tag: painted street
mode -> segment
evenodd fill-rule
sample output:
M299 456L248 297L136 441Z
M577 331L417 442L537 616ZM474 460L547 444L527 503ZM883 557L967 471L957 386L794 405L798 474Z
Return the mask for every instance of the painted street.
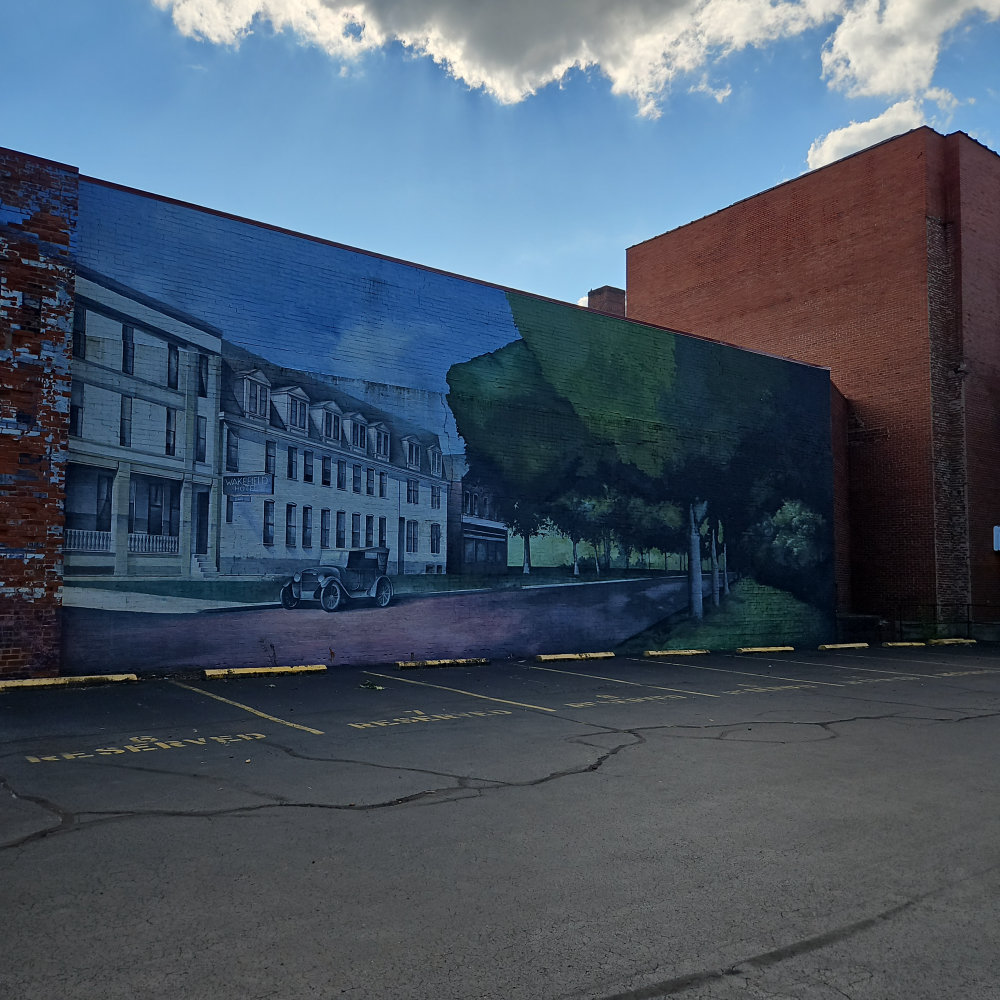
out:
M686 582L681 578L658 578L590 585L398 597L386 608L375 608L370 600L352 601L332 615L310 601L291 611L279 607L202 614L197 616L104 611L75 607L64 610L72 638L64 648L65 669L74 673L104 672L108 662L131 662L139 672L181 666L265 666L307 663L384 663L402 659L497 655L533 648L541 652L558 651L570 646L614 645L687 605Z
M806 1000L939 1000L942 996L992 997L1000 970L993 940L1000 883L999 654L990 648L928 648L505 663L444 669L334 667L325 673L210 681L185 677L90 687L0 692L0 911L6 930L0 992L26 1000L257 997L366 997L615 1000L680 996L705 1000L783 996Z

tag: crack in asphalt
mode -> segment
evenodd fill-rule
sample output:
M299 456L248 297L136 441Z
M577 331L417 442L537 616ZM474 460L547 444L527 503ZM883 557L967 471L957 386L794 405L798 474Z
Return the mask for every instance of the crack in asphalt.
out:
M440 804L478 797L484 792L495 789L532 787L570 776L594 772L622 750L641 745L645 742L641 735L629 733L636 741L611 748L585 766L562 769L537 778L519 782L442 773L423 769L402 767L336 758L302 758L331 763L347 763L399 771L420 773L455 779L456 784L448 787L426 789L406 795L371 803L329 803L300 801L244 788L237 790L275 800L270 802L212 810L166 809L98 811L91 810L74 813L49 800L16 792L7 779L0 775L0 785L14 797L30 801L60 817L59 823L8 842L0 843L0 850L22 847L29 843L58 834L104 824L144 818L211 818L237 817L267 810L290 808L358 812L374 811L412 803ZM112 765L122 770L167 774L210 780L226 780L209 776L130 765ZM289 750L279 744L273 744L278 749ZM293 751L291 756L304 757Z
M922 903L962 884L982 877L998 869L1000 865L991 866L918 895L869 917L838 926L828 931L803 938L784 946L740 959L731 965L699 971L667 979L636 989L602 996L598 1000L652 1000L675 995L708 983L746 975L826 947L865 932L880 925L891 921ZM581 994L564 994L563 1000L571 1000Z
M33 803L59 819L57 823L0 845L0 850L18 848L44 838L100 824L143 818L211 818L236 817L273 809L294 808L357 812L366 812L413 804L436 805L480 797L484 792L502 789L534 787L565 778L595 772L620 753L646 744L644 733L655 732L677 737L787 746L792 740L737 739L730 735L745 728L772 726L815 727L827 733L826 740L840 737L833 727L863 721L923 721L939 723L955 723L1000 717L1000 711L957 716L909 716L896 712L806 722L752 719L748 721L699 724L672 724L623 728L611 727L563 715L550 715L546 717L589 727L590 733L566 738L567 742L597 750L591 740L600 734L633 738L601 753L587 765L562 769L525 781L501 780L355 759L304 754L285 745L272 742L267 744L293 758L321 763L340 764L432 776L454 780L454 785L427 789L372 803L330 803L299 801L278 794L264 792L220 776L131 765L108 764L119 769L173 775L223 783L241 793L272 800L263 803L212 810L145 810L85 811L75 813L46 798L16 791L8 779L0 774L0 786L14 798ZM678 731L713 732L712 736L689 736ZM639 998L648 994L621 994L621 998ZM882 702L917 707L908 703Z

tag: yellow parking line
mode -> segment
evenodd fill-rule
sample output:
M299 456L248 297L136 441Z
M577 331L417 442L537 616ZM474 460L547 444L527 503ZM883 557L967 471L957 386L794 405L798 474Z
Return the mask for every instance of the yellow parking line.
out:
M630 686L634 686L713 698L719 698L719 695L711 694L697 691L629 681L617 678L582 673L545 667L534 666L529 669L558 673L611 682Z
M174 685L218 701L241 709L261 718L292 728L302 730L315 735L322 735L323 731L287 721L262 712L251 707L179 681L169 681Z
M679 663L671 663L667 661L658 661L687 669L702 670L757 677L768 679L777 679L791 681L797 683L806 683L826 686L843 687L843 684L798 678L792 678L781 675L767 674L712 667L687 662ZM635 662L643 662L636 659Z
M476 698L493 702L546 712L555 712L555 709L486 696L476 693L403 677L396 675L385 675L369 671L364 672L370 676L377 677L391 681L408 683Z

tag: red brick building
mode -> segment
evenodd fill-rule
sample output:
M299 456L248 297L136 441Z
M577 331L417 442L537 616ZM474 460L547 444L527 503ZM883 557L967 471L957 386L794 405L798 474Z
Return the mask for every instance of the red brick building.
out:
M993 528L1000 523L1000 470L997 462L1000 437L1000 157L961 132L943 136L925 126L745 200L712 215L632 247L627 250L627 317L827 367L849 404L849 545L838 574L841 607L888 616L965 616L994 621L1000 613L1000 554L994 551Z

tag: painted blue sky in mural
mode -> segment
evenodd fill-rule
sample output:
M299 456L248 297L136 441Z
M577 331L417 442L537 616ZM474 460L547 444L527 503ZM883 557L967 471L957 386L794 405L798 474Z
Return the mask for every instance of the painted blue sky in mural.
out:
M433 392L447 393L446 372L451 365L494 350L519 337L503 292L496 288L340 248L100 184L84 182L80 192L78 252L81 264L218 328L226 338L283 366L353 379L364 379Z
M580 4L579 0L455 4L452 0L267 0L50 0L34 3L3 3L5 107L0 144L71 163L88 174L390 255L573 302L599 284L624 284L624 248L898 132L926 123L943 131L964 130L994 150L1000 148L1000 0L651 0ZM266 6L273 23L254 15Z

